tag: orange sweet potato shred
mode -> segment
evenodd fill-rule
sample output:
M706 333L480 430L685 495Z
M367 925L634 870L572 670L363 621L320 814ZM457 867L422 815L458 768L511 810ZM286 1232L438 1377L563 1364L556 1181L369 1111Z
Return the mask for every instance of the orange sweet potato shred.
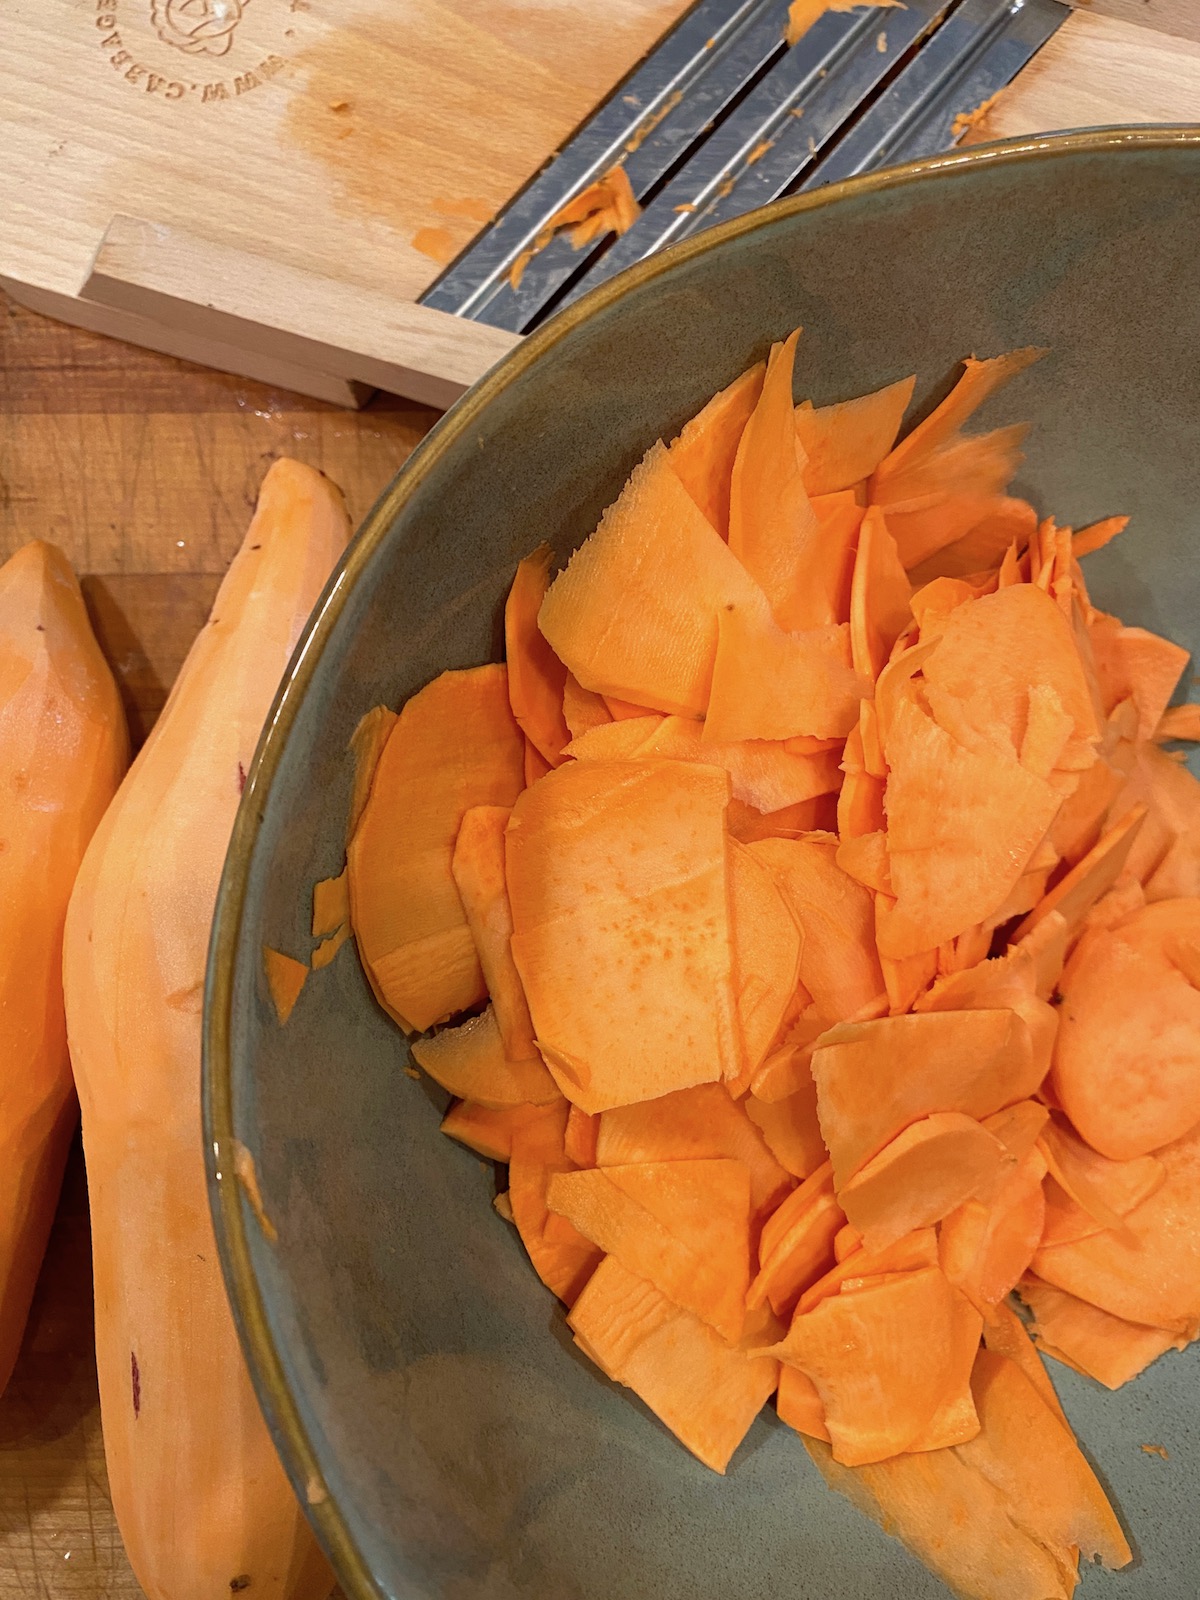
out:
M1092 607L1081 561L1125 530L1121 512L1074 531L1010 490L1026 427L971 428L973 414L1010 380L1018 394L1041 350L969 358L943 400L905 432L911 376L860 396L796 397L805 348L797 329L649 449L595 530L557 574L549 543L519 563L505 611L506 662L445 674L364 732L346 877L320 886L313 930L351 931L378 1001L415 1039L411 1057L452 1099L442 1126L448 1136L509 1169L497 1202L588 1360L634 1393L714 1472L738 1471L738 1447L771 1397L829 1481L898 1537L957 1592L981 1600L1069 1600L1081 1554L1119 1568L1131 1558L1114 1511L1076 1444L1042 1355L1117 1387L1200 1334L1200 784L1164 742L1200 738L1200 706L1170 704L1188 658L1176 644ZM268 990L283 1021L307 969L266 951Z

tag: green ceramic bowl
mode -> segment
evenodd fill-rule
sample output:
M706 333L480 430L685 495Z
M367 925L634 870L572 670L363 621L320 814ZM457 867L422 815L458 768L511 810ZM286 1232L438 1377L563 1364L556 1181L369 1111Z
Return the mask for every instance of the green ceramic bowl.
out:
M422 1600L933 1600L946 1592L914 1559L824 1487L796 1437L766 1409L722 1479L695 1462L631 1394L608 1383L575 1353L557 1304L529 1270L514 1231L492 1213L493 1169L437 1133L442 1097L407 1074L405 1039L375 1005L351 946L310 979L286 1028L276 1023L262 977L262 945L307 955L311 883L342 866L351 768L346 744L361 714L381 701L394 706L442 670L499 658L503 601L516 560L545 538L564 557L593 527L639 457L796 324L804 324L796 382L820 403L848 397L915 370L922 403L941 392L958 358L1036 342L1052 352L989 405L982 422L1034 421L1019 491L1075 526L1114 511L1134 514L1130 532L1088 565L1097 602L1195 647L1200 632L1200 130L1143 128L1034 140L950 154L787 201L713 231L630 271L533 335L445 417L382 497L327 591L293 662L248 783L224 880L211 955L206 1026L207 1134L216 1225L235 1308L261 1397L287 1467L351 1596ZM1116 1396L1055 1366L1054 1376L1082 1440L1115 1495L1141 1557L1125 1574L1085 1579L1084 1595L1192 1600L1197 1596L1198 1362L1172 1355ZM228 1172L231 1140L250 1147L278 1242L267 1243ZM1170 1461L1142 1453L1140 1443L1166 1444Z

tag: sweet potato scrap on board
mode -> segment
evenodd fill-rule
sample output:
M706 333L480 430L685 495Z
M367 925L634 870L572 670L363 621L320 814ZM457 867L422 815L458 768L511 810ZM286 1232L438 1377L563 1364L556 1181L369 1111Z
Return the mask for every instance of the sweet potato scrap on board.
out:
M946 397L900 437L913 379L831 405L794 404L798 330L701 407L670 445L654 443L589 538L551 583L549 544L520 563L505 611L507 664L443 675L394 715L380 706L357 730L348 873L314 891L315 968L353 932L377 997L409 1031L448 1022L412 1054L455 1099L445 1133L510 1170L495 1208L516 1226L536 1273L566 1305L578 1349L611 1379L631 1387L701 1461L721 1473L769 1396L827 1478L971 1600L1070 1600L1081 1554L1120 1568L1130 1549L1060 1405L1041 1352L1115 1389L1200 1332L1200 784L1164 742L1200 738L1200 707L1168 705L1188 658L1176 644L1096 608L1080 563L1126 528L1121 515L1073 531L1010 490L1027 431L1021 423L964 433L976 408L1044 353L1030 348L967 363ZM308 968L265 955L281 1016ZM564 220L582 241L602 222L588 202Z
M636 222L641 212L624 167L618 163L563 205L536 235L532 245L518 254L509 273L510 286L518 290L528 263L560 232L568 230L572 248L580 249L608 232L623 234Z

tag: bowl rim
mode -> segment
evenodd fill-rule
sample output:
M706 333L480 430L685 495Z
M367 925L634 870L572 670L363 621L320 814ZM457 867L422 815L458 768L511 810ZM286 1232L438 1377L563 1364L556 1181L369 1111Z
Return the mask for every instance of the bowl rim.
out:
M349 1600L387 1600L337 1501L326 1489L317 1455L289 1386L250 1256L246 1203L237 1183L220 1179L237 1136L233 1114L232 1015L235 965L241 942L250 866L265 812L265 804L297 713L352 590L405 504L491 400L590 316L682 262L788 217L855 197L977 167L1012 164L1075 153L1200 147L1200 124L1142 124L1109 126L1027 136L938 153L779 200L713 227L637 263L565 308L506 355L450 408L412 452L369 511L311 614L277 691L248 774L219 887L207 962L203 1027L202 1109L207 1185L218 1250L232 1310L254 1386L286 1471Z

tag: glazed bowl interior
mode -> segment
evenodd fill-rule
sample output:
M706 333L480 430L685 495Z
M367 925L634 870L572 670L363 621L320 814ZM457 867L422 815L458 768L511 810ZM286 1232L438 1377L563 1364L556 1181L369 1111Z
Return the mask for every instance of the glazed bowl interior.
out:
M493 1213L494 1169L437 1132L444 1097L408 1074L405 1039L374 1003L352 946L307 982L289 1023L278 1026L264 985L262 946L308 955L311 884L342 869L351 778L350 735L368 708L399 703L442 670L500 658L503 602L516 560L547 539L562 558L590 532L642 453L798 323L797 391L825 404L916 371L919 407L940 395L962 356L1043 344L1050 353L989 404L978 425L1033 422L1017 491L1072 525L1128 511L1130 531L1087 564L1095 602L1194 648L1200 637L1200 249L1200 130L1146 129L978 148L775 205L632 270L530 338L442 422L374 509L298 651L249 782L225 878L211 958L206 1031L206 1098L215 1216L238 1319L279 1448L351 1595L414 1600L756 1600L767 1593L823 1600L936 1600L941 1584L822 1483L796 1436L765 1409L722 1479L691 1458L632 1394L606 1381L575 1352L558 1305L531 1272L514 1231ZM1084 1585L1111 1596L1194 1600L1197 1359L1171 1356L1117 1395L1054 1366L1069 1413L1141 1549L1138 1565ZM227 1172L232 1138L250 1148L277 1242L268 1244ZM1141 1453L1139 1442L1168 1444L1170 1463Z

